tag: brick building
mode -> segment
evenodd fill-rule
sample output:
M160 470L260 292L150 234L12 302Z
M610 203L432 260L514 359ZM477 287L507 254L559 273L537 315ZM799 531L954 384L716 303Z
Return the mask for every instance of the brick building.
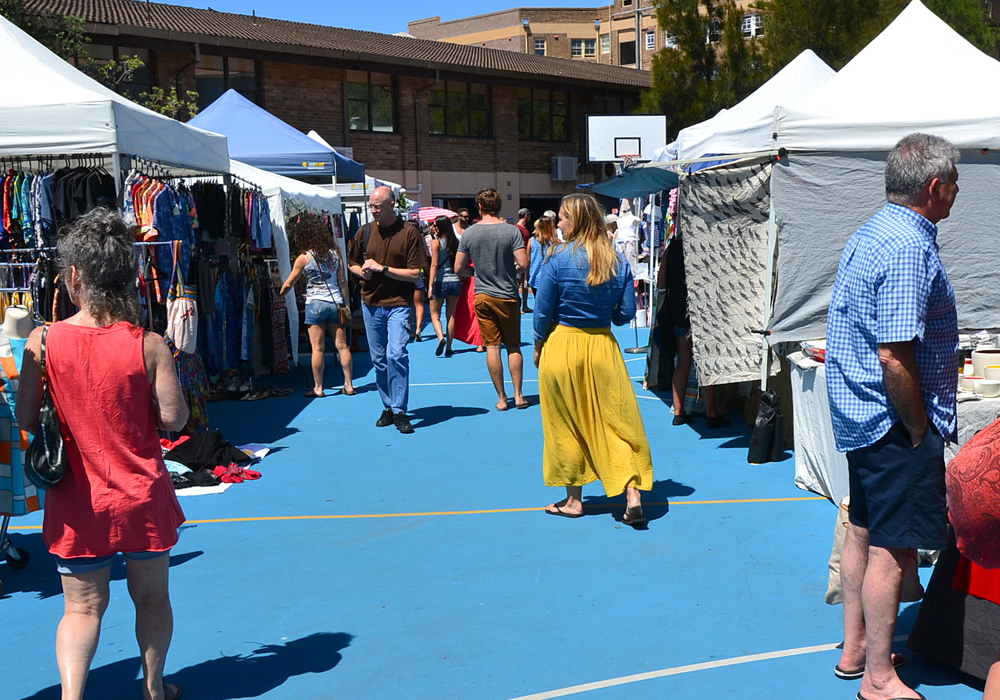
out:
M610 4L589 8L517 8L443 22L439 16L408 22L408 33L415 37L459 44L477 45L511 51L610 65L649 70L654 53L671 45L671 38L657 28L655 0L614 0ZM762 17L746 9L751 0L738 0L737 6L748 12L744 17L744 36L759 36L763 31Z
M511 217L519 206L549 206L576 186L575 179L553 179L553 157L574 158L586 164L586 115L630 113L637 105L640 91L650 84L647 72L474 46L470 46L131 0L29 0L30 6L84 18L91 43L88 53L99 60L138 54L148 66L121 90L134 95L153 86L198 91L200 106L205 106L231 87L302 131L314 129L335 147L349 147L371 175L400 183L422 204L465 205L480 187L495 186L505 198L503 214ZM583 166L580 178L600 178L596 166Z

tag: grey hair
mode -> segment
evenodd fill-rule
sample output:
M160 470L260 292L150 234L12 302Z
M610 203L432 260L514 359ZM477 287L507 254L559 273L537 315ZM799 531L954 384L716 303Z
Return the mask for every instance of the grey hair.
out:
M885 183L886 197L889 202L902 205L914 204L923 189L935 178L945 182L951 182L953 171L960 159L960 152L953 144L941 137L920 133L913 133L903 138L894 146L887 159L885 171Z
M69 285L71 268L76 268L82 287L81 291L89 311L96 319L112 323L124 321L138 326L141 320L141 311L137 292L138 258L134 245L133 232L116 212L103 208L98 208L75 220L61 230L57 248L59 271L64 284Z

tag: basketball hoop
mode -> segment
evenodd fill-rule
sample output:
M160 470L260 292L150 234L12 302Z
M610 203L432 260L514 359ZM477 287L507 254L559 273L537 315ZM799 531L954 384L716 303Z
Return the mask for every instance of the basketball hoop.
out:
M638 161L640 157L640 154L623 154L620 156L623 165L623 169L628 169L635 165Z

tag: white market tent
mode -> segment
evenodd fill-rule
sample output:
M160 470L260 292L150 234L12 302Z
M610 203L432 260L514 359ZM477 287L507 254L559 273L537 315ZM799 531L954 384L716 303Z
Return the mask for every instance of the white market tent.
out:
M1000 63L978 50L918 1L913 0L897 19L824 86L793 107L778 107L775 112L776 147L793 151L783 164L774 166L771 187L778 250L777 285L770 324L771 342L808 340L825 337L827 311L839 258L848 237L884 205L884 167L886 155L901 137L917 131L947 137L963 151L959 171L961 191L949 219L940 222L938 240L942 258L956 293L960 327L965 329L1000 328L1000 286L995 284L996 234L1000 227L1000 153L990 150L1000 146ZM933 47L933 60L927 60L929 47Z
M50 51L4 18L0 17L0 89L0 155L46 156L96 154L110 154L117 165L119 154L139 156L166 166L176 174L228 172L229 160L226 138L187 125L139 106L88 77Z
M794 104L812 94L837 73L811 50L806 49L763 85L735 106L721 111L713 118L681 130L675 142L667 146L668 151L676 152L675 159L690 159L713 155L741 154L769 149L772 143L775 106L783 104Z
M281 278L286 280L291 271L289 242L285 220L298 213L309 212L317 215L323 212L338 215L342 214L340 195L335 192L279 175L234 160L229 162L232 174L260 187L268 202L272 227L273 242ZM298 338L299 318L293 290L285 295L290 331L290 346L294 361L298 362ZM345 260L347 255L345 240L342 235L337 241Z

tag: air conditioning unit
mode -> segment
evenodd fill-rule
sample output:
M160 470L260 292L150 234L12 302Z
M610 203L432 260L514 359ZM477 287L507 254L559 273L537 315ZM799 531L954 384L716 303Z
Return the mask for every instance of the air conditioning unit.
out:
M551 179L554 181L577 181L577 172L578 162L577 158L564 156L557 156L551 158Z

